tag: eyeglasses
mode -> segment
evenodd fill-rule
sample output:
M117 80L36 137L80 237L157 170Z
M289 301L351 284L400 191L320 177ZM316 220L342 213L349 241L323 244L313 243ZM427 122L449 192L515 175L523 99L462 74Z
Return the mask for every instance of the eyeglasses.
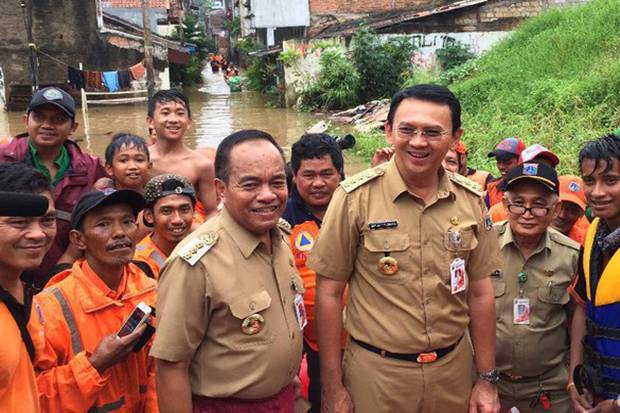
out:
M524 215L528 210L532 216L538 217L542 217L547 215L552 208L539 206L527 207L520 205L508 204L508 209L510 213L517 215Z
M415 128L405 127L399 127L398 132L399 136L410 139L418 135L429 141L436 141L440 140L444 136L449 132L439 129L425 129L419 130Z

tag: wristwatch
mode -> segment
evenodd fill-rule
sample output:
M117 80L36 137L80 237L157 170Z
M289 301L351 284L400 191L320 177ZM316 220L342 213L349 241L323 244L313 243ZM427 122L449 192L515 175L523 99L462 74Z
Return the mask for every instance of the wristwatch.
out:
M496 384L498 383L500 379L500 375L498 370L496 369L492 369L492 370L485 372L479 373L479 378L486 381L490 382L492 384Z

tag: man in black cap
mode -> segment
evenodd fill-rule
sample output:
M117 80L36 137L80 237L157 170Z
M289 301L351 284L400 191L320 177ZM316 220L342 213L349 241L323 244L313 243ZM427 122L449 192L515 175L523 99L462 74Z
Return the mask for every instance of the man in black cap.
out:
M159 278L160 269L177 244L182 241L191 230L195 213L196 195L195 189L188 179L180 175L168 174L163 174L150 179L145 186L144 193L146 205L143 215L145 223L152 228L152 232L140 241L136 248L134 260L145 262L149 267L155 279Z
M507 212L507 220L495 225L504 264L492 277L497 315L496 328L496 364L500 374L498 386L502 413L515 407L521 412L557 411L566 412L570 410L569 397L565 388L568 381L568 372L565 362L568 355L568 333L566 323L572 307L567 289L577 270L579 244L549 226L559 208L559 184L556 171L547 165L535 163L523 163L508 171L501 188L504 192L503 204Z
M0 162L24 162L34 167L50 178L53 189L53 195L57 211L57 234L53 244L36 274L35 283L37 287L42 288L47 280L50 273L66 251L69 244L70 218L72 210L82 194L90 190L98 179L107 175L98 158L82 152L77 144L68 138L76 131L78 125L75 121L75 103L72 97L60 88L48 87L35 93L24 116L27 132L14 137L10 143L0 146ZM73 256L66 261L71 262L77 257L69 252Z
M489 209L494 205L501 202L503 197L503 193L500 188L503 180L506 176L507 172L518 164L519 157L525 146L521 139L514 137L510 137L504 139L498 143L493 151L489 152L488 157L495 157L497 169L500 173L500 177L494 181L488 183L487 188L483 196L486 204Z
M129 190L110 191L105 192L95 191L81 197L71 216L71 242L84 254L84 258L75 262L72 268L55 275L49 282L45 290L35 297L34 305L37 310L30 319L29 330L38 343L34 364L42 412L66 412L108 411L114 406L124 412L157 411L154 376L154 364L148 357L149 344L142 346L149 336L143 336L146 330L153 331L152 327L137 325L140 318L132 325L136 328L126 336L119 332L136 307L148 310L147 306L154 306L156 299L156 283L131 262L134 253L137 230L136 216L144 208L144 200L139 193Z

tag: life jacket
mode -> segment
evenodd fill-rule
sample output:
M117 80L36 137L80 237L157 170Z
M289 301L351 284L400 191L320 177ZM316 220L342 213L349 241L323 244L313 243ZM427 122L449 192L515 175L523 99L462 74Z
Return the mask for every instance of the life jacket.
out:
M596 396L614 400L620 393L620 289L618 285L620 278L620 249L616 251L604 268L601 275L592 260L593 245L596 241L595 236L600 221L597 217L590 226L586 235L583 259L583 269L585 277L587 294L586 311L586 329L587 333L584 339L584 365L593 383Z

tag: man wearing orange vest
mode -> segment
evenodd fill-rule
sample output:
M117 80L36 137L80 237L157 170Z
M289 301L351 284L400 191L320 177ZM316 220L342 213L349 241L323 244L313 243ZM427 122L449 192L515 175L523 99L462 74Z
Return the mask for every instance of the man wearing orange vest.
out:
M148 355L153 328L147 324L141 324L130 333L119 338L120 328L140 303L154 307L156 299L156 282L148 277L137 267L130 263L135 249L134 238L137 232L136 217L145 205L140 193L128 190L107 192L90 192L80 198L71 216L70 242L84 252L84 258L75 262L72 268L55 275L48 283L45 290L35 297L28 327L33 340L36 354L34 362L42 411L51 413L80 412L105 412L112 411L120 413L158 412L155 388L155 375L154 362Z
M0 412L12 412L35 413L40 412L35 374L31 361L35 356L32 338L28 332L27 325L31 310L32 288L23 284L20 277L24 271L38 268L56 236L56 216L49 178L32 167L20 162L0 164L0 204L2 208L0 215L0 230L3 234L0 238L0 329L2 336L0 343Z
M521 139L514 137L510 137L502 140L495 148L495 150L489 153L488 157L496 157L497 168L501 174L500 178L487 184L487 188L483 196L487 207L490 209L494 204L501 203L503 196L503 190L501 190L500 185L509 170L517 166L519 157L525 146Z
M305 289L304 298L308 322L304 330L304 350L307 356L309 383L309 400L312 405L310 412L320 412L320 376L316 327L314 313L316 282L316 273L306 266L307 258L319 233L319 229L331 198L344 175L343 169L344 163L341 149L331 136L323 134L306 134L291 146L291 162L294 184L283 217L292 227L290 239L296 266L303 280Z
M191 230L195 213L196 195L194 188L187 178L178 175L164 174L155 177L148 181L144 190L144 197L147 204L143 214L145 222L148 226L153 228L153 232L137 244L134 260L147 263L155 279L159 278L160 269L167 258L176 246Z

